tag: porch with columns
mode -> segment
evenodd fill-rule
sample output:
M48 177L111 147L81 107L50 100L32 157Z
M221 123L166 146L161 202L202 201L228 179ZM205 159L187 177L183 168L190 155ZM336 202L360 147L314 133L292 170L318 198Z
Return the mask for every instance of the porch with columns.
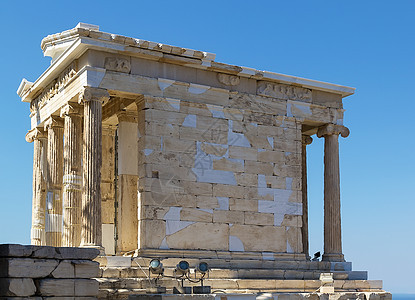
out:
M102 248L102 211L101 172L103 155L113 160L115 156L102 153L102 125L103 114L102 104L110 101L110 94L104 89L85 87L79 95L78 102L67 102L60 110L59 116L51 116L45 123L44 128L35 128L26 135L27 142L34 142L33 190L32 244L37 245L64 246L74 247L79 246ZM318 137L325 137L324 160L324 248L323 261L344 262L341 237L340 190L339 167L339 153L338 136L347 137L350 131L344 126L332 124L326 124L312 128ZM307 259L310 259L309 251L307 183L307 163L306 146L312 143L311 135L302 135L302 142L302 227L301 231L303 251ZM113 226L119 227L119 243L127 243L128 247L133 248L138 239L131 237L135 234L122 226L131 227L127 224L137 218L131 215L136 209L133 203L120 204L127 200L119 198L115 202L122 201L117 205L126 205L124 214L118 211L118 224ZM137 122L138 112L126 114L123 105L105 111L105 119L112 119L108 126L112 126L113 133L122 122ZM127 106L136 103L132 100L126 100ZM117 170L106 170L106 175ZM121 245L116 252L122 254ZM122 175L117 179L122 181ZM115 143L113 139L109 143Z

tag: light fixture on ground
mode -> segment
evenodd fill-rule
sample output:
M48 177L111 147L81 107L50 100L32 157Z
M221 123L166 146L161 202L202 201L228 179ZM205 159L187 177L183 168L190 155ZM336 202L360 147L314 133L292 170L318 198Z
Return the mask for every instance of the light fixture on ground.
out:
M181 261L176 265L175 274L181 276L185 275L185 274L189 273L189 264L188 262L183 260L184 261Z
M193 293L196 294L210 294L211 292L211 286L204 286L203 281L204 280L206 275L209 274L209 267L207 263L202 261L198 263L195 269L195 279L199 281L191 281L194 282L200 282L201 286L194 286L193 289ZM198 279L197 277L197 273L200 273L201 275Z
M196 271L202 274L205 274L209 272L209 268L207 263L205 262L199 262L196 267Z
M154 287L151 287L147 288L147 293L157 294L161 294L166 293L166 289L165 287L161 287L158 283L158 279L160 279L164 274L164 270L163 265L159 259L153 259L150 261L149 268L149 280L151 276L151 274L156 274L157 276L154 280Z
M176 279L181 279L181 286L175 287L173 289L173 293L176 294L191 294L193 288L189 287L184 287L184 281L186 278L189 279L189 275L190 271L188 262L183 260L178 263L174 271L174 277L176 277Z
M164 270L163 265L159 259L153 259L150 261L149 268L149 269L152 274L156 274L160 275L163 274Z

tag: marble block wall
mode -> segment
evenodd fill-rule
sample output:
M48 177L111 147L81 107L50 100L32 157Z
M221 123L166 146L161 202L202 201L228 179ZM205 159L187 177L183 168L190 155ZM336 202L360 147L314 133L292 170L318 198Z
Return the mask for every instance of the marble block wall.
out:
M180 100L163 97L145 97L138 105L139 156L138 171L139 249L186 249L299 253L302 249L301 228L302 224L301 169L301 120L291 113L296 109L303 115L304 110L282 100L256 95L231 93L226 105L195 102Z

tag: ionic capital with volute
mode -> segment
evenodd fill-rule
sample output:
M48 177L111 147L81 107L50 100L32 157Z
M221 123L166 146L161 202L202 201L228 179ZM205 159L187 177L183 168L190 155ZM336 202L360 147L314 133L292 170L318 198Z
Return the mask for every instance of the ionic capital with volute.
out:
M60 113L60 117L63 118L66 116L73 116L71 115L77 116L81 116L83 112L83 107L77 103L69 102L71 103L68 103L64 106L61 109Z
M105 101L109 100L110 96L107 90L105 89L85 86L79 95L78 103L81 104L85 102L96 101L104 102Z
M50 128L63 128L64 126L64 124L63 119L57 116L50 116L48 120L45 121L44 125L44 129L45 131Z
M47 136L45 132L40 128L34 128L30 130L29 130L26 135L25 138L28 143L32 143L34 140L41 139L47 139Z
M124 122L133 123L137 123L138 121L138 115L136 111L121 111L116 113L117 118L119 123Z
M313 142L313 138L310 136L306 135L302 135L302 145L309 145Z
M350 132L348 128L342 125L330 124L326 124L318 129L317 134L318 137L320 138L327 135L340 135L345 138L349 136Z

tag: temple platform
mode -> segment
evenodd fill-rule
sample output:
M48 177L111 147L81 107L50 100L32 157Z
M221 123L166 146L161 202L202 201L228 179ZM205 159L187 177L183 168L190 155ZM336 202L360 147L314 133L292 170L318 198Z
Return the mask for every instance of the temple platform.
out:
M314 293L270 293L248 294L228 294L218 293L220 294L198 295L174 295L170 294L162 295L132 295L127 299L136 300L161 300L165 299L200 300L272 300L276 299L281 300L299 300L303 299L316 300L344 300L348 299L387 300L393 299L390 293L337 293L329 295L330 294Z
M334 280L333 284L335 293L353 293L353 297L343 299L376 299L368 296L364 298L358 297L356 293L375 293L383 296L382 280L367 280L367 271L352 271L352 262L300 261L253 260L239 259L228 260L215 258L217 259L202 259L209 264L210 271L202 283L206 286L211 286L212 293L221 293L220 296L232 294L247 297L246 299L255 299L261 293L290 293L299 299L299 293L318 293L322 284L320 280L320 273L331 273ZM166 288L166 293L173 293L173 289L181 286L181 281L174 278L168 278L168 276L174 277L174 270L177 264L182 258L168 258L162 260L165 277L156 280L154 274L150 274L148 268L151 258L137 257L108 256L95 259L100 262L101 276L98 280L100 284L100 299L127 299L129 295L140 294L146 294L149 288L160 286ZM200 274L194 274L193 266L202 260L194 259L186 259L191 267L190 279L200 278ZM200 285L200 283L193 283L185 280L184 286L192 287ZM210 295L210 299L222 299L217 295ZM229 295L230 299L244 299L246 298L233 298ZM168 297L165 293L164 297Z

